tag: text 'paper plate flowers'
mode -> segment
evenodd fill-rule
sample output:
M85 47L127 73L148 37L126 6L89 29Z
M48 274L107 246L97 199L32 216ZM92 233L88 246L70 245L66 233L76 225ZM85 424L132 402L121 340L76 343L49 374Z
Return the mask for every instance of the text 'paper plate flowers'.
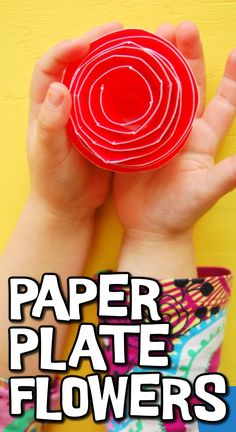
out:
M63 81L70 91L72 96L72 109L68 126L68 131L71 141L83 155L96 165L109 170L121 172L133 172L149 170L158 168L170 160L180 151L190 134L198 103L198 96L197 87L192 73L186 61L176 48L167 41L143 30L127 29L109 34L92 42L89 52L80 62L69 65L64 72Z

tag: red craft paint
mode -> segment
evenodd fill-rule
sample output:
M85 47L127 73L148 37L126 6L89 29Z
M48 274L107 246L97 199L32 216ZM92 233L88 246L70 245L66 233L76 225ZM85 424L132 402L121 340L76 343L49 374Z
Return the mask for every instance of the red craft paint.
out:
M198 103L198 94L196 82L186 61L176 48L169 42L153 34L142 30L126 29L106 35L92 42L88 53L80 62L69 65L64 72L63 82L70 90L73 102L68 128L69 136L72 142L83 155L99 167L118 172L135 172L155 169L160 167L173 158L182 148L190 134Z

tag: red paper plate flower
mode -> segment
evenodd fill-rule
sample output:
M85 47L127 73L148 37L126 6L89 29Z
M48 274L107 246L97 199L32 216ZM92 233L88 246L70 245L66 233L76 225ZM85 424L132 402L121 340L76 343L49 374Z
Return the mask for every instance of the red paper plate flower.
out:
M69 137L80 152L97 166L118 172L141 171L158 168L174 157L181 149L189 136L196 111L198 102L197 87L192 73L186 61L174 46L165 40L155 35L142 30L122 30L107 35L91 43L89 53L78 63L69 65L64 72L63 81L71 92L73 103L68 128Z

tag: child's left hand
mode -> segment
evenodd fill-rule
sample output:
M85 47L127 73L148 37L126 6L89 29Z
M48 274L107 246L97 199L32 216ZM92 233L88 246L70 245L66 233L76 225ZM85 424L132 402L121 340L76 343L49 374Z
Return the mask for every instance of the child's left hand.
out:
M163 240L173 239L175 235L188 231L196 221L200 217L214 205L217 200L236 186L236 156L230 157L217 164L214 161L218 146L227 133L236 113L236 50L232 51L227 61L225 72L219 87L217 94L205 109L205 71L202 46L198 31L193 23L182 23L175 29L167 25L162 26L156 33L176 45L188 62L194 73L199 89L200 100L197 118L194 123L192 132L187 144L178 156L170 163L156 171L133 174L115 174L114 183L114 199L119 218L126 232L138 237L153 234Z
M114 22L98 27L77 39L61 42L44 55L37 63L32 80L30 94L30 114L28 154L31 177L31 189L30 200L37 204L41 202L43 208L56 216L78 220L92 215L95 209L103 203L109 191L111 177L110 173L94 166L80 154L70 142L67 136L66 127L69 118L71 106L71 96L68 89L60 82L63 70L70 62L77 61L85 55L88 50L91 41L105 34L123 28L120 24Z

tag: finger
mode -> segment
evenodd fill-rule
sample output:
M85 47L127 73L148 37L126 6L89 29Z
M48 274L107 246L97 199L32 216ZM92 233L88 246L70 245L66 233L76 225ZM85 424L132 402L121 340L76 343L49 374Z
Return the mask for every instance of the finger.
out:
M236 113L236 49L234 49L229 56L226 65L224 75L222 79L216 95L211 101L205 111L203 118L204 121L214 136L214 142L213 153L215 153L218 145L224 137L228 131L235 117Z
M95 28L77 39L73 40L64 41L58 44L46 53L37 63L32 78L30 90L30 97L32 105L32 110L35 115L35 110L39 109L38 105L39 105L43 102L49 86L53 82L60 80L62 72L69 63L81 59L85 55L89 48L90 42L106 34L122 28L121 24L113 22Z
M57 160L62 160L68 152L70 145L67 138L66 125L69 118L71 107L71 97L68 88L60 83L54 83L50 85L44 102L41 107L37 121L36 137L32 144L34 153L34 157L38 157L42 158L48 157Z
M236 187L236 155L231 157L227 158L215 165L209 172L206 181L206 188L209 195L209 199L213 204L219 199L226 194L231 191Z
M176 32L176 43L177 47L187 61L195 77L198 86L199 94L199 102L197 114L198 117L202 115L205 105L205 90L206 86L205 79L205 66L203 49L198 29L193 22L183 22L177 27Z
M175 45L176 44L175 33L175 27L170 24L167 23L165 24L160 25L156 31L157 36L162 37L162 38L167 40L173 44Z

